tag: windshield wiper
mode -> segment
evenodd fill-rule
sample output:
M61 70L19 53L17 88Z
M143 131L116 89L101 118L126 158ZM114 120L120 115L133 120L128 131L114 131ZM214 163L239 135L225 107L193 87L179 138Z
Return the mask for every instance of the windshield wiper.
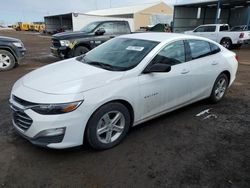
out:
M114 66L109 64L101 63L103 62L94 61L90 61L85 58L85 55L81 56L80 56L78 60L84 63L95 66L108 70L115 71L122 71L126 70L125 68Z
M90 61L85 63L95 66L100 67L107 70L115 70L115 67L111 65L100 62L94 61Z

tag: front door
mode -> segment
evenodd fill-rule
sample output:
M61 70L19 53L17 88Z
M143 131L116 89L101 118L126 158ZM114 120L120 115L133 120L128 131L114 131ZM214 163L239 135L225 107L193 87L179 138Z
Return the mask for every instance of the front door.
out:
M186 62L184 42L182 41L178 41L167 45L156 55L152 61L148 66L159 63L166 63L171 65L171 71L164 73L154 73L140 74L139 79L140 94L143 101L142 106L143 110L141 115L141 119L147 118L163 111L172 109L189 101L190 97L190 91L189 87L191 83L189 77L189 68Z

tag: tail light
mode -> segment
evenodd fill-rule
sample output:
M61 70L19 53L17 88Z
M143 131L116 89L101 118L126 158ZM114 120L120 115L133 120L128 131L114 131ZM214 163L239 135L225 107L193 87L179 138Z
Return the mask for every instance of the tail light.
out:
M235 59L236 59L238 63L239 61L239 56L235 55Z
M244 33L240 33L239 39L240 38L244 38Z

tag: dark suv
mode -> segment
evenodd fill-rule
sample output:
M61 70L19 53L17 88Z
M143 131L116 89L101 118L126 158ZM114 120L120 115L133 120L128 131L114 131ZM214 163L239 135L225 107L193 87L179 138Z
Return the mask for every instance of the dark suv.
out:
M22 59L24 56L26 50L21 40L14 38L0 36L0 71L6 71L12 69L15 65L19 63L20 59Z
M93 22L89 24L84 27L79 31L73 32L65 32L53 35L52 40L51 52L56 56L62 58L66 58L78 56L87 52L110 39L123 34L130 34L131 32L129 24L127 21L96 21L98 22Z

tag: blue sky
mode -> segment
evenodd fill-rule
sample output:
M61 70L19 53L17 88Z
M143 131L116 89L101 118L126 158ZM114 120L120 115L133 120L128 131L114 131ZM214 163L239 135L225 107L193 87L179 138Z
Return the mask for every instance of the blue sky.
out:
M133 5L139 4L159 2L161 0L102 0L44 0L40 1L36 0L1 0L1 5L0 24L9 24L20 21L25 21L29 22L36 21L43 21L44 16L62 13L75 12L79 12L83 13L91 10L107 8L111 7L115 7ZM165 4L166 3L172 4L176 0L164 0Z

